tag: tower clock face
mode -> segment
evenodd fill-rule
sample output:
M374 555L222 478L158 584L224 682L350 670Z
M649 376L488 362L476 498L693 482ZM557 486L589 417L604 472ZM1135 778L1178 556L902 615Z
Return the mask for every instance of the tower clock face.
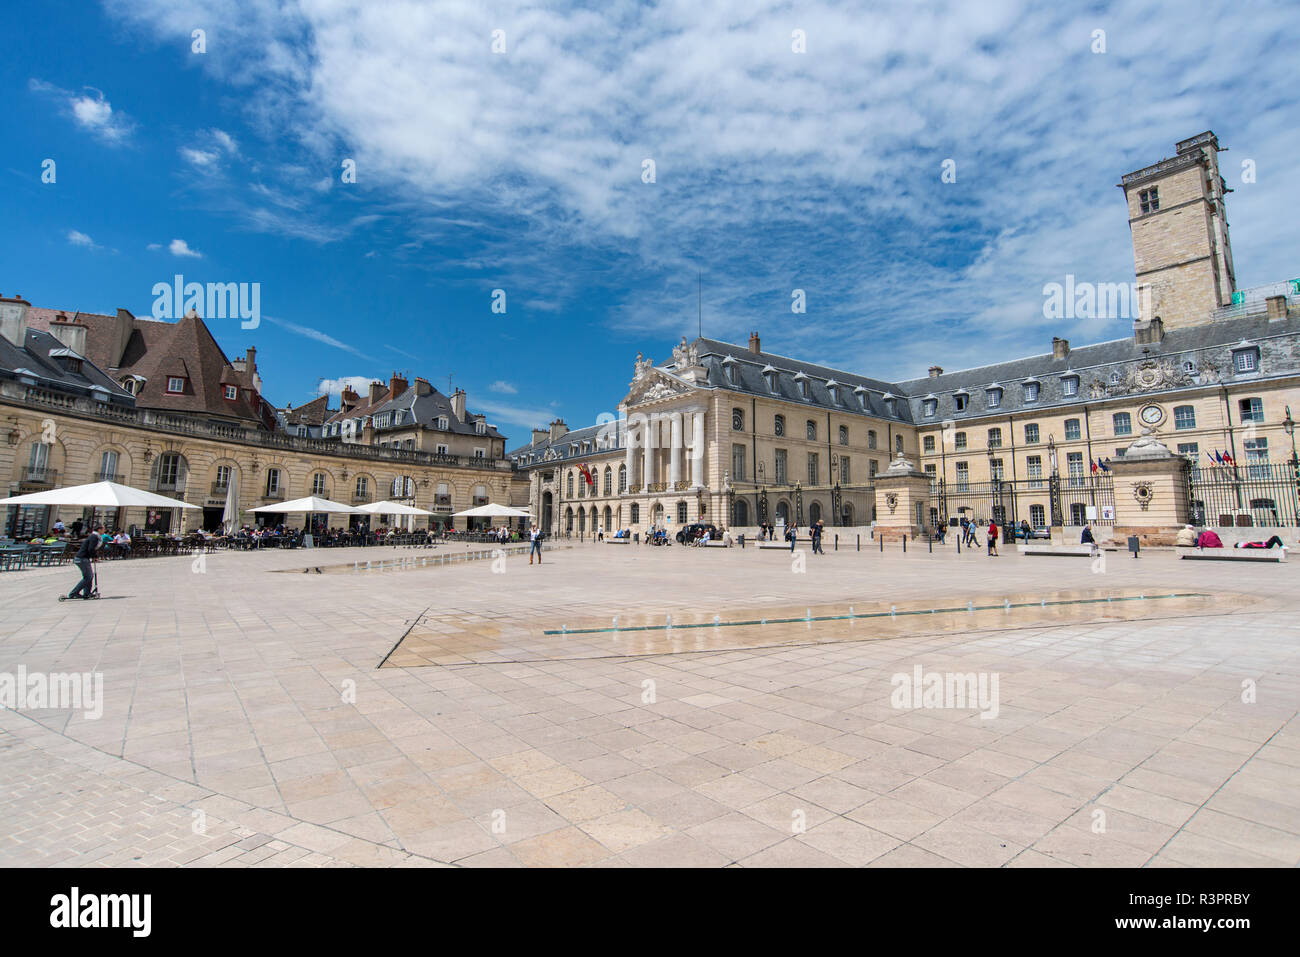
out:
M1147 405L1140 412L1140 418L1146 425L1153 426L1157 425L1163 420L1164 416L1163 410L1159 406L1153 405Z

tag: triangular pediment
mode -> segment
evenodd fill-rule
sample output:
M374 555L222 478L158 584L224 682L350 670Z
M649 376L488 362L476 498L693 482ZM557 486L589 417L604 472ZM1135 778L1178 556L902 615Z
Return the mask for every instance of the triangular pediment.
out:
M630 390L622 404L629 407L661 401L692 393L697 391L693 385L676 376L656 367L642 367L630 385Z

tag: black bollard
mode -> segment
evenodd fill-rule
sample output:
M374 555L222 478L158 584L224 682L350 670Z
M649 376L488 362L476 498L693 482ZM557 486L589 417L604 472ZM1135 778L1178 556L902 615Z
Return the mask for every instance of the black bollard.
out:
M881 553L883 553L883 535L878 538Z
M907 549L907 537L905 533L902 536L903 553L906 553Z

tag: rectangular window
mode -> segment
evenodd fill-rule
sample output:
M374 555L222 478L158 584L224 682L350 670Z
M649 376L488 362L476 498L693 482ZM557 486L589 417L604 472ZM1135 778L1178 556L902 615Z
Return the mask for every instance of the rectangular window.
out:
M1257 354L1255 350L1251 349L1243 349L1233 353L1234 368L1236 372L1243 373L1256 371L1257 367Z
M923 436L923 448L925 452L934 452L936 447L935 442L935 437L931 435Z
M1030 423L1025 425L1025 444L1035 444L1039 442L1039 426L1035 423Z
M1030 488L1041 488L1043 475L1042 470L1042 461L1041 456L1029 456L1027 459L1027 475Z
M224 395L226 400L236 400L238 392L237 387L229 385L224 387Z
M225 489L229 487L232 472L230 466L218 466L216 470L216 488Z
M777 449L775 452L775 476L774 480L776 484L786 484L787 480L787 451L783 449Z
M325 476L322 474L317 474L313 476L312 489L312 496L323 497L326 491L325 484Z
M1114 435L1119 436L1124 436L1132 434L1132 425L1130 412L1121 412L1113 414L1113 427Z
M1024 401L1030 403L1038 401L1039 395L1039 383L1035 382L1028 382L1024 384Z
M1159 210L1159 206L1158 187L1154 187L1139 192L1139 203L1140 209L1143 214L1154 212Z
M1194 429L1196 426L1195 411L1193 406L1187 405L1175 407L1174 412L1175 426L1176 430Z
M956 462L956 479L958 491L969 491L969 466L967 462Z
M927 399L923 401L923 415L926 417L933 417L937 411L937 399Z
M811 487L819 483L819 466L818 455L815 453L809 453L807 462L808 476L808 483Z
M1062 378L1062 394L1066 397L1072 397L1077 396L1078 392L1079 378L1072 376Z
M437 444L435 447L436 454L443 455L448 454L448 446L445 444Z
M874 478L878 473L878 468L879 464L877 460L871 459L873 460L869 460L869 477Z
M1079 440L1081 437L1081 424L1079 419L1067 419L1064 424L1066 440Z
M184 391L185 378L181 377L168 377L166 391L170 394L178 394Z
M991 473L991 480L1000 480L1004 478L1003 459L990 459Z
M732 451L732 482L745 481L746 446L739 444L733 444Z
M1264 423L1264 417L1262 403L1262 399L1258 398L1247 398L1239 401L1240 418L1242 422L1249 422Z
M278 469L270 469L267 474L266 491L268 495L274 494L278 492L280 487L280 473Z
M104 451L101 457L101 466L99 476L99 481L120 481L116 475L117 461L117 453L114 451Z
M992 428L988 430L988 448L998 448L1002 446L1002 433L1000 428Z
M847 484L851 482L851 475L850 460L848 456L840 456L840 480L841 484Z
M924 469L925 473L930 477L932 481L937 477L937 470L935 464L925 464Z
M966 409L968 396L965 394L954 394L954 402L956 411L963 411Z
M967 434L963 431L954 433L954 448L957 450L965 450L967 447Z
M1002 393L1002 389L991 389L986 391L987 401L988 408L996 408L1000 407Z
M486 458L486 450L482 448L474 448L474 458L478 459L482 459Z
M1034 504L1030 506L1030 517L1031 525L1035 528L1041 528L1046 527L1046 519L1044 506L1040 504Z
M1179 443L1177 446L1177 452L1181 455L1186 456L1194 465L1198 464L1199 452L1199 443Z
M1085 469L1082 452L1069 452L1067 455L1067 463L1068 483L1073 486L1082 485L1085 474Z

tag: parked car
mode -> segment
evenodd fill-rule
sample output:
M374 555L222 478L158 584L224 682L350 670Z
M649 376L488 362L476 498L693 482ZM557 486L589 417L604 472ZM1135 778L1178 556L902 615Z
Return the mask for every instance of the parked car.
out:
M1042 526L1028 527L1023 524L1016 527L1016 539L1028 541L1036 539L1051 540L1051 535L1050 527Z
M705 523L694 523L684 527L678 531L675 537L678 544L689 544L702 535L706 535L711 539L717 537L717 528L713 524Z

